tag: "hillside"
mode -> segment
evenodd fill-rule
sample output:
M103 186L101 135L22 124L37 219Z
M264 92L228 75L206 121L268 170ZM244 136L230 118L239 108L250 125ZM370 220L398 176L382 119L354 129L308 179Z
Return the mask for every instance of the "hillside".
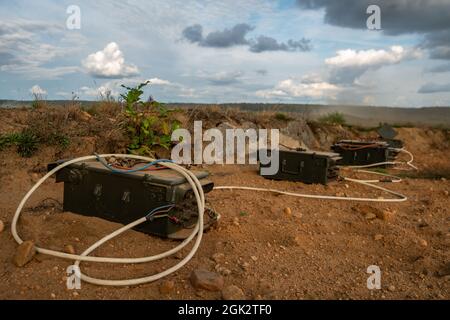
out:
M393 125L434 126L450 127L450 107L431 107L413 108L370 106L323 105L285 104L270 104L244 103L222 104L182 103L169 103L167 105L174 108L206 108L216 106L226 109L237 109L256 112L265 111L277 112L277 111L297 114L305 118L316 119L321 116L329 113L338 112L343 114L349 124L367 127L374 127L379 125L379 123L388 123ZM0 100L0 108L15 108L24 106L28 107L32 105L32 101ZM50 106L69 106L74 103L69 100L56 100L44 102ZM87 108L103 103L95 101L76 101L77 105Z

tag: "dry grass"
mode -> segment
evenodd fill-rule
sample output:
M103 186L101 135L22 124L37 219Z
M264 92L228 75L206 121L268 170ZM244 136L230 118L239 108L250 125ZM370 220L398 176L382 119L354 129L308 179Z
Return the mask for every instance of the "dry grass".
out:
M187 109L187 126L189 130L192 126L194 121L202 120L204 128L212 128L216 127L222 123L227 122L233 124L242 125L246 123L250 123L260 128L268 128L281 127L285 126L287 122L292 121L296 119L294 114L284 112L284 114L275 110L266 110L258 112L248 111L244 111L237 107L230 107L224 108L220 106L201 106L193 108Z

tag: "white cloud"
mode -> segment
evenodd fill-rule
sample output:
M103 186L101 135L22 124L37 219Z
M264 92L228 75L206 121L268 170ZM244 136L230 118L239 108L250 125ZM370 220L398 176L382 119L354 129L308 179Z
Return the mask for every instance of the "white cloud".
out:
M421 50L417 49L406 49L401 46L393 46L388 50L377 50L371 49L358 51L351 49L337 51L337 55L331 58L326 59L325 63L331 68L330 73L330 82L342 84L357 84L359 78L369 70L377 70L385 66L398 64L402 61L420 58L422 54Z
M34 85L30 90L30 92L34 95L42 96L47 94L47 91L43 89L38 85Z
M79 89L81 95L85 95L91 97L97 97L95 98L110 96L117 97L119 94L115 89L113 84L109 82L106 83L96 88L92 88L90 87L84 86Z
M296 97L318 99L333 99L338 91L340 91L339 87L333 84L326 82L297 82L292 79L288 79L279 82L273 89L265 90L260 90L256 92L256 96L263 98L280 98L285 97L289 98Z
M170 81L157 78L151 78L151 79L146 80L150 82L150 85L160 85L162 86L167 85L171 85L171 82Z
M419 58L421 54L419 50L405 49L401 46L393 46L388 50L375 50L373 49L356 51L352 49L341 50L337 51L337 56L324 60L326 64L331 66L340 68L347 67L360 67L364 66L369 67L378 67L398 63L405 59Z
M239 78L243 77L243 72L238 70L239 71L221 71L214 74L205 76L205 77L211 84L216 85L227 85L239 82Z
M51 66L52 62L59 58L72 55L80 49L80 45L85 38L79 34L76 42L70 37L64 35L64 29L59 25L44 21L37 21L29 20L16 19L0 21L0 71L17 74L21 75L27 79L57 79L64 75L78 72L80 67L67 65ZM58 44L51 44L52 41Z
M132 76L139 74L138 68L132 64L126 64L123 54L120 50L118 45L114 42L110 42L104 49L91 54L85 59L81 63L88 73L97 77L106 78L122 78Z

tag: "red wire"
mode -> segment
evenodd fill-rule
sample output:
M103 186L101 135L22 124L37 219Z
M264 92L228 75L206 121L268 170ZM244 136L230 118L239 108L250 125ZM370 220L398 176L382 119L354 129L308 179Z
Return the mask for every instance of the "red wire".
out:
M372 143L374 144L363 145L361 146L349 144L339 144L339 145L342 149L347 150L354 151L363 149L367 148L378 147L379 145L380 144Z

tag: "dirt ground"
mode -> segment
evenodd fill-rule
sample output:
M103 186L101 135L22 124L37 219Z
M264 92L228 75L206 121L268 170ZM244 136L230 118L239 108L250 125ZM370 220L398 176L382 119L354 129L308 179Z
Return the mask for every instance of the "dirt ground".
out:
M221 299L221 293L194 289L189 280L190 273L196 268L201 267L213 271L226 269L225 285L233 284L242 289L248 299L450 299L450 181L435 176L434 172L450 172L450 153L448 148L437 148L446 138L431 129L401 128L399 138L405 140L406 148L416 155L415 164L421 169L416 176L404 179L402 183L382 185L406 195L409 201L398 203L363 203L307 199L248 191L215 190L207 195L207 203L222 215L218 226L205 233L199 251L187 265L167 278L175 283L174 288L167 294L160 293L161 281L132 287L104 287L83 283L81 290L66 290L66 269L71 263L67 260L39 255L21 269L12 262L17 246L10 232L10 225L13 214L21 198L45 171L46 164L56 159L53 147L46 147L30 158L22 158L11 149L0 152L0 218L5 224L5 230L0 233L0 299ZM61 204L49 198L62 202L62 186L49 179L35 194L27 204L20 222L19 231L23 238L33 240L40 246L59 250L70 244L79 253L103 236L118 228L119 224L61 211ZM236 185L266 187L300 193L365 197L390 197L385 194L350 182L336 181L327 186L267 180L258 176L256 166L216 165L205 167L216 185ZM95 251L95 255L117 257L141 257L161 252L176 245L175 241L161 239L130 230ZM157 262L132 265L121 265L82 263L82 269L89 275L111 279L118 279L143 276L159 272L179 262L181 257L177 255ZM375 264L381 268L381 290L367 290L367 267ZM387 219L366 219L364 212L378 209L390 213ZM89 154L93 151L81 144L72 156ZM191 247L187 247L181 252L185 255ZM291 208L291 214L285 213L285 208Z

